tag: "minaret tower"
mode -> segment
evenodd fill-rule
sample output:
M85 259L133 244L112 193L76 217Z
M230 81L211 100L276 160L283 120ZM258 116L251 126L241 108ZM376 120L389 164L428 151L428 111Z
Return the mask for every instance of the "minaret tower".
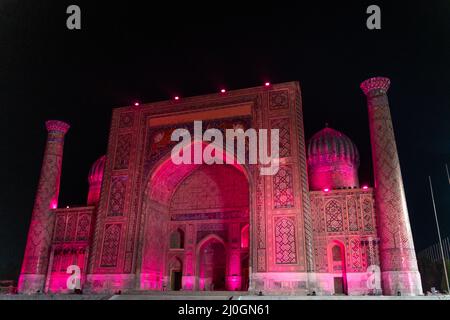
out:
M46 126L48 134L38 187L34 204L23 263L18 286L19 293L34 293L43 291L45 282L45 276L47 271L49 254L55 218L52 209L57 208L60 183L64 138L70 126L64 122L52 120L46 122Z
M378 229L380 237L380 251L383 294L388 295L395 295L399 292L403 295L419 295L423 294L420 276L418 269L408 213L395 138L387 94L390 84L390 79L381 77L366 79L360 86L367 98L375 182L375 195Z

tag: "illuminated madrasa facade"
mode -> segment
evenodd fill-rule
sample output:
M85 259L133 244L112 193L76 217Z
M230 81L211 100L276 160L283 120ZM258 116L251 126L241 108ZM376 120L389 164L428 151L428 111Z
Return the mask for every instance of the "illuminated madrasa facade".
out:
M360 86L367 98L375 183L375 187L360 186L358 178L359 155L356 145L344 134L327 126L305 141L301 93L298 81L114 109L109 136L107 154L96 161L89 172L89 190L86 207L58 208L58 200L64 139L70 125L60 121L46 121L48 135L18 288L20 293L67 293L68 265L79 266L83 293L99 293L161 291L210 291L215 290L263 292L267 294L329 295L334 294L362 295L382 293L386 295L418 295L422 292L387 96L390 79L378 77L365 80ZM203 129L216 128L222 131L232 128L279 129L279 170L273 175L260 175L261 164L176 164L171 160L171 151L177 142L171 140L171 134L178 127L193 131L194 120L202 120Z

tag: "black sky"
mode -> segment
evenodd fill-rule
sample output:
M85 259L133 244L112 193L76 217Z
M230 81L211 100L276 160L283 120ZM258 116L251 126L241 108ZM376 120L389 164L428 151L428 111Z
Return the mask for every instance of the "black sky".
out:
M278 3L277 8L261 2L246 5L229 2L211 2L204 4L170 2L163 6L148 1L152 6L133 5L128 1L117 2L71 1L24 1L2 0L0 4L0 142L0 279L16 278L20 267L46 138L45 119L65 120L72 126L66 138L60 199L60 206L85 204L87 190L87 173L92 163L106 151L111 111L115 107L128 105L135 101L150 102L167 99L176 94L187 96L216 92L220 86L233 89L257 86L269 79L272 83L298 80L302 88L306 136L310 136L328 123L353 139L361 153L360 181L372 183L370 144L365 98L359 87L360 82L369 77L380 75L391 78L389 96L415 242L418 250L437 241L427 181L427 176L431 175L435 184L437 203L443 234L450 235L450 191L443 164L450 159L450 1L425 1L415 4L410 1L358 1L313 2L317 5L294 3ZM69 4L79 4L82 12L82 30L69 32L66 27L66 9ZM371 31L366 28L366 9L369 4L378 4L382 11L382 30Z

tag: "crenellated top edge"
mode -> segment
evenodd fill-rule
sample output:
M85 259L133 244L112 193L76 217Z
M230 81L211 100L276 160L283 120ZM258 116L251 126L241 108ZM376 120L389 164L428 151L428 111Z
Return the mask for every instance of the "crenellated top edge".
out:
M390 86L390 79L386 77L374 77L366 80L361 83L360 87L364 93L366 95L367 95L374 90L379 90L385 94L388 90Z
M48 131L58 131L64 133L64 134L69 130L70 126L70 125L62 121L56 120L49 120L45 123Z

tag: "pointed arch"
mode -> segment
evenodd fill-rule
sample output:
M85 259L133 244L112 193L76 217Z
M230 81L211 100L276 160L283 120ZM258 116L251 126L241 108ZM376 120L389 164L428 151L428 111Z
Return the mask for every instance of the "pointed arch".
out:
M137 270L137 275L140 279L138 288L152 290L162 290L164 286L169 285L165 281L165 276L167 261L166 251L170 246L170 232L169 228L170 214L170 206L172 197L182 182L201 168L209 165L205 164L183 164L177 165L172 162L170 151L166 155L153 165L144 182L142 188L142 196L141 219L139 224L138 249L136 260ZM232 166L242 173L248 185L249 195L248 209L249 213L249 221L252 221L252 201L250 197L252 193L252 172L249 167L244 164L236 164L223 164L228 166ZM194 283L194 274L197 267L195 256L185 261L187 270L193 270L186 273L187 278L192 277L186 283ZM224 157L229 157L230 155L227 150L222 150L222 152L218 152L217 156ZM253 263L251 258L254 252L250 252L250 263ZM193 148L194 142L187 146ZM202 149L208 144L202 143ZM223 240L217 240L222 243L226 246ZM188 267L191 263L187 261L192 261L192 267Z
M334 287L334 294L347 294L347 286L346 263L346 250L345 246L343 242L339 240L332 240L328 245L327 252L328 256L328 260L329 272L332 276L333 284L332 282L332 287Z
M196 269L197 281L196 286L199 290L204 291L225 290L226 282L225 284L226 271L227 273L226 266L228 259L227 248L227 244L222 238L215 234L210 234L202 239L197 246L196 254L197 258Z

